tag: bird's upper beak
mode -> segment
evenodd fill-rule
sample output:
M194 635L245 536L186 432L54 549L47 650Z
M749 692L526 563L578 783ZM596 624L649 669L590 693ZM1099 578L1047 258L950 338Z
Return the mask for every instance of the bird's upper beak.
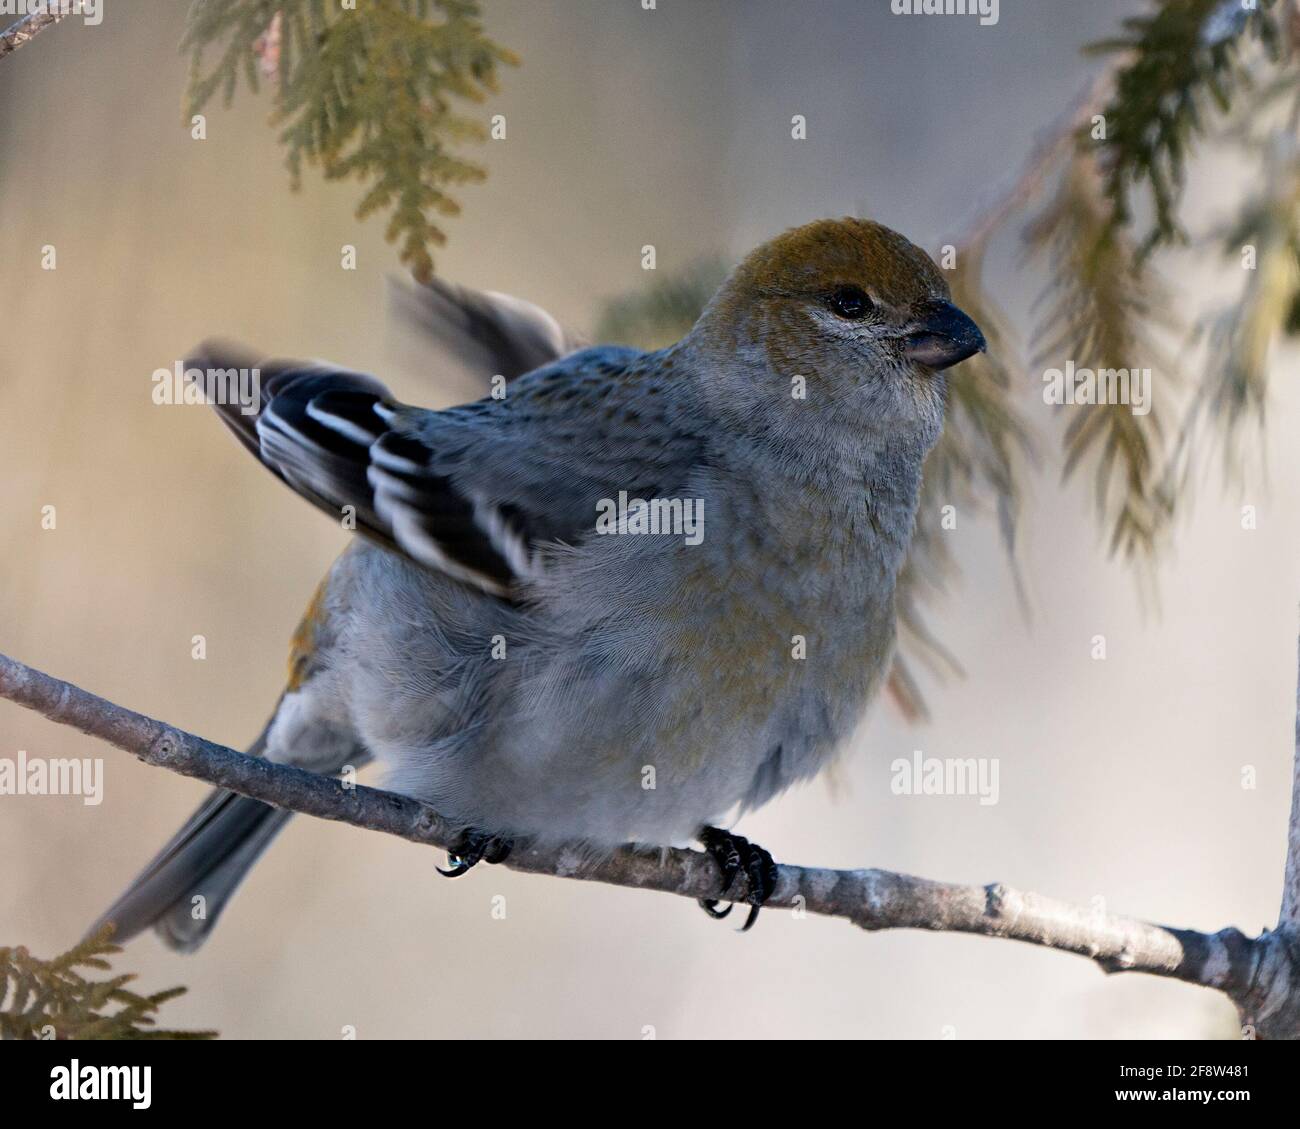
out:
M914 307L914 318L903 339L903 353L909 359L934 370L946 369L986 348L985 338L976 323L960 309L945 300L931 300Z

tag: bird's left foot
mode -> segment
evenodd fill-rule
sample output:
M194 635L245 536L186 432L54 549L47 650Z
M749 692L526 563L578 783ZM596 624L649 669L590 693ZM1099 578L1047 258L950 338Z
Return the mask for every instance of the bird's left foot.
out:
M511 841L501 837L487 834L471 828L464 831L448 853L449 869L437 868L439 873L448 878L460 877L480 862L497 863L503 862L509 855L513 846Z
M743 870L748 880L749 893L746 899L751 908L741 932L747 931L754 925L761 907L767 902L774 890L777 879L777 867L770 852L731 832L707 826L701 832L698 839L722 871L724 894L729 890L737 875ZM731 904L721 911L717 909L718 899L700 899L699 904L712 918L724 918L731 912Z

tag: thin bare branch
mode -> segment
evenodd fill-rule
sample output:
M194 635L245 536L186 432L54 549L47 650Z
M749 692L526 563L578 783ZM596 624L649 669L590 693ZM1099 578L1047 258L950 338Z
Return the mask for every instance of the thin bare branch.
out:
M997 883L977 887L941 882L875 869L840 870L782 865L769 907L843 918L867 930L910 928L968 933L1012 939L1086 956L1108 972L1141 971L1221 990L1239 1002L1258 995L1262 975L1270 974L1268 943L1276 934L1253 940L1232 927L1213 934L1161 926L1083 908ZM122 748L144 761L285 809L342 822L447 850L460 831L431 807L404 796L339 781L290 766L274 764L216 744L119 706L0 654L0 696ZM504 865L516 870L670 893L689 898L743 899L747 893L743 875L730 890L721 889L721 874L709 855L684 849L629 847L598 855L580 846L543 847L518 844ZM1291 968L1268 994L1275 1001L1296 996Z
M74 7L70 5L65 9L56 4L50 4L46 9L28 14L0 32L0 58L5 57L27 43L42 31L74 13Z
M1279 920L1279 927L1300 930L1300 676L1297 681L1295 757L1293 767L1293 789L1288 840L1288 848L1282 904Z

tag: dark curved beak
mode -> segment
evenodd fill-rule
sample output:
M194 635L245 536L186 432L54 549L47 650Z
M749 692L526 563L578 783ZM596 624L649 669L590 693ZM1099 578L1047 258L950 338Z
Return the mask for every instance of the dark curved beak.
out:
M985 338L976 323L955 305L943 300L932 300L917 305L914 309L914 318L903 339L903 353L909 359L934 370L946 369L987 348Z

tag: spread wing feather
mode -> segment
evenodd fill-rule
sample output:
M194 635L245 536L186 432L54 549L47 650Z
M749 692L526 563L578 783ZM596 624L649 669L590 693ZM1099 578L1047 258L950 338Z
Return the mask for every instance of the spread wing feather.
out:
M353 519L357 530L424 565L498 596L505 596L536 567L536 552L527 545L508 512L465 489L437 469L438 445L416 429L420 416L434 415L398 404L385 386L370 376L316 363L250 361L248 356L229 346L211 345L186 363L186 369L251 367L260 371L260 401L256 415L244 415L239 405L213 404L223 421L258 459L291 487L338 520Z

